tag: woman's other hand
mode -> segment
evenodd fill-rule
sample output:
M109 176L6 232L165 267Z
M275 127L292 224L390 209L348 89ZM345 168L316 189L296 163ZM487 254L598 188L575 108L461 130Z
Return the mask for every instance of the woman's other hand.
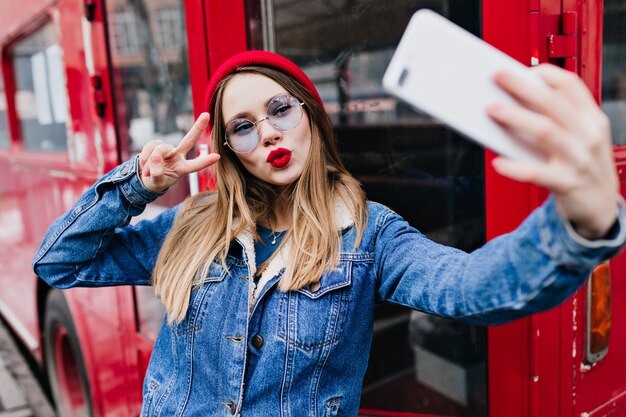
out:
M548 89L534 86L511 74L501 73L497 75L495 81L501 88L517 100L524 107L499 104L491 105L487 112L494 120L514 135L528 140L546 156L545 163L531 163L516 161L501 156L493 160L493 166L498 173L519 181L534 183L547 188L555 195L558 209L564 217L570 220L579 234L589 239L600 238L607 233L616 220L619 195L619 184L614 162L609 120L599 107L581 79L575 74L549 64L543 64L532 69L546 82Z
M186 159L186 155L193 147L209 123L210 117L208 113L202 113L195 122L191 129L176 147L159 140L150 141L144 146L139 156L139 165L141 176L141 180L145 188L154 193L162 192L177 182L183 175L199 171L210 166L219 160L219 154L202 155L192 159Z

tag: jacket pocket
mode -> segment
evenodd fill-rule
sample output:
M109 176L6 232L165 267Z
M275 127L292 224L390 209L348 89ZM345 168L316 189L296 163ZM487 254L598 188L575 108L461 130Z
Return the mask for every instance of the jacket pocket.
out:
M185 317L181 322L174 325L173 332L178 336L182 336L189 333L197 331L201 328L208 309L208 304L219 285L225 278L227 274L227 270L222 267L219 263L213 261L207 275L201 279L197 279L192 290L188 309Z
M309 351L322 348L336 342L341 336L350 299L351 277L351 263L342 261L336 270L325 273L320 280L319 286L315 284L299 290L282 294L280 300L278 332L279 338L304 350Z

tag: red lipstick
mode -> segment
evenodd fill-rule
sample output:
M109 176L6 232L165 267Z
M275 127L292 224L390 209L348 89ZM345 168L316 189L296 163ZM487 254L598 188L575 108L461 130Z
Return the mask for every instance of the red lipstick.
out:
M269 153L266 161L276 168L282 168L286 166L290 162L292 153L291 151L285 148L277 148Z

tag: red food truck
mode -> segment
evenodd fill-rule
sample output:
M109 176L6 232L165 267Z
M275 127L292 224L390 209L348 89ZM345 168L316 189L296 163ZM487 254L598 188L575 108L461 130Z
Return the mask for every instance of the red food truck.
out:
M493 156L434 120L384 93L381 77L412 13L421 8L433 9L527 65L548 61L579 73L611 119L617 168L623 184L626 176L626 0L369 0L4 0L0 14L0 313L47 376L59 416L139 416L142 381L164 310L149 287L54 290L33 275L30 262L49 224L69 207L101 175L138 152L146 141L157 138L176 144L203 109L203 93L213 70L232 54L249 48L280 52L299 64L315 83L332 120L343 160L363 185L369 198L390 206L434 240L470 251L490 239L515 228L546 196L543 190L499 177L489 165ZM363 385L360 416L571 417L626 416L626 256L597 267L586 286L561 306L550 311L498 327L472 326L389 305L378 305L371 356ZM148 207L142 217L150 217L214 183L209 171L182 182ZM209 146L206 137L196 152Z

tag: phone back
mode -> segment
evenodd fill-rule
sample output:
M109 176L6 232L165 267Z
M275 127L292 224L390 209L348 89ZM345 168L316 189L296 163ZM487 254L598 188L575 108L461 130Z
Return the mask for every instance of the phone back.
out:
M485 107L496 102L510 103L514 100L495 85L493 78L497 71L505 70L545 87L545 83L525 66L434 12L426 9L414 13L384 76L383 85L386 90L417 108L439 119L466 136L498 153L519 160L533 161L542 160L541 156L529 148L522 138L513 138L487 116Z

